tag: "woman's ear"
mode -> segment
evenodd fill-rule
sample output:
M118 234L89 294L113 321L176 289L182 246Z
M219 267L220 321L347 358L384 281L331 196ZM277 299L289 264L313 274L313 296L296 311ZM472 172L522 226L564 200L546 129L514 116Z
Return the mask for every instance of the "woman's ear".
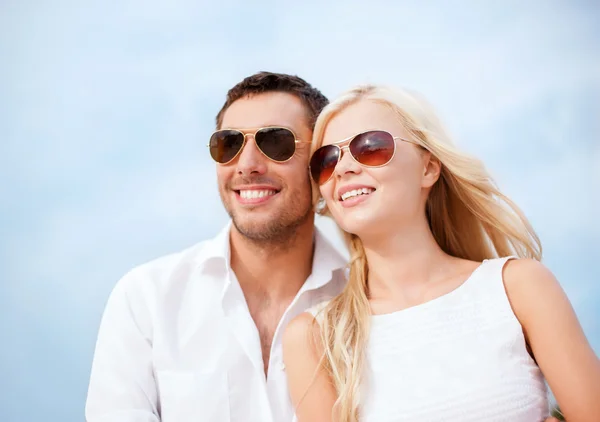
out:
M423 188L430 188L436 183L439 178L441 173L442 165L440 161L428 151L423 155L424 161L423 159L424 166L423 170L422 185Z

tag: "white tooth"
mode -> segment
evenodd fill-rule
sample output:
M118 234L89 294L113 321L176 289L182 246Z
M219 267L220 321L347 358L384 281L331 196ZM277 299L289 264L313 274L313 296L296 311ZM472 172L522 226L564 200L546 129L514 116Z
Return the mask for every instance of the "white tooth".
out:
M275 191L271 190L240 190L240 196L244 199L252 199L261 198L275 194Z
M341 195L341 197L342 201L343 201L351 197L355 197L356 196L365 194L369 194L373 192L373 188L359 188L361 189L351 190L353 191L348 191Z

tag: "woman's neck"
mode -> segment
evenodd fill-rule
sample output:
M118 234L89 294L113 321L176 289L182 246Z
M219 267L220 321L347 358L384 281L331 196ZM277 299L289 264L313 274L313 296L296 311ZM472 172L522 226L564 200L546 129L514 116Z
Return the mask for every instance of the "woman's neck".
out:
M425 218L421 222L405 226L395 226L397 230L361 238L369 267L368 283L370 299L375 300L397 296L404 296L407 291L422 290L423 286L436 277L440 269L446 266L448 262L455 259L446 254L440 247L433 236Z

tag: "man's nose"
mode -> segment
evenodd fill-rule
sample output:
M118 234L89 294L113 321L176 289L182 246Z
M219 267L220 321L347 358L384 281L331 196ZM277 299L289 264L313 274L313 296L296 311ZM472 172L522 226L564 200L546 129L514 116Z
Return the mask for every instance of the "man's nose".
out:
M238 158L236 166L236 172L242 176L259 175L264 174L267 169L267 159L263 153L259 149L255 141L254 136L250 135L246 135L246 142Z

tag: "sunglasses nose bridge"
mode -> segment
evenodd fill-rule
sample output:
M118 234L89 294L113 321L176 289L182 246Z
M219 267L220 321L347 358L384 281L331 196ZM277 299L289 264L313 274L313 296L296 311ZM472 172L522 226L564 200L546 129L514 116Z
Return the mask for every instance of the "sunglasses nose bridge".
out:
M338 164L341 162L344 156L346 151L343 150L346 150L351 155L349 147L349 145L339 146L339 145L337 146L339 150ZM337 168L337 165L336 166Z
M247 136L248 138L249 136L253 138L254 140L255 138L255 134L253 133L247 133L241 132L244 138L244 142L248 141L247 140Z

